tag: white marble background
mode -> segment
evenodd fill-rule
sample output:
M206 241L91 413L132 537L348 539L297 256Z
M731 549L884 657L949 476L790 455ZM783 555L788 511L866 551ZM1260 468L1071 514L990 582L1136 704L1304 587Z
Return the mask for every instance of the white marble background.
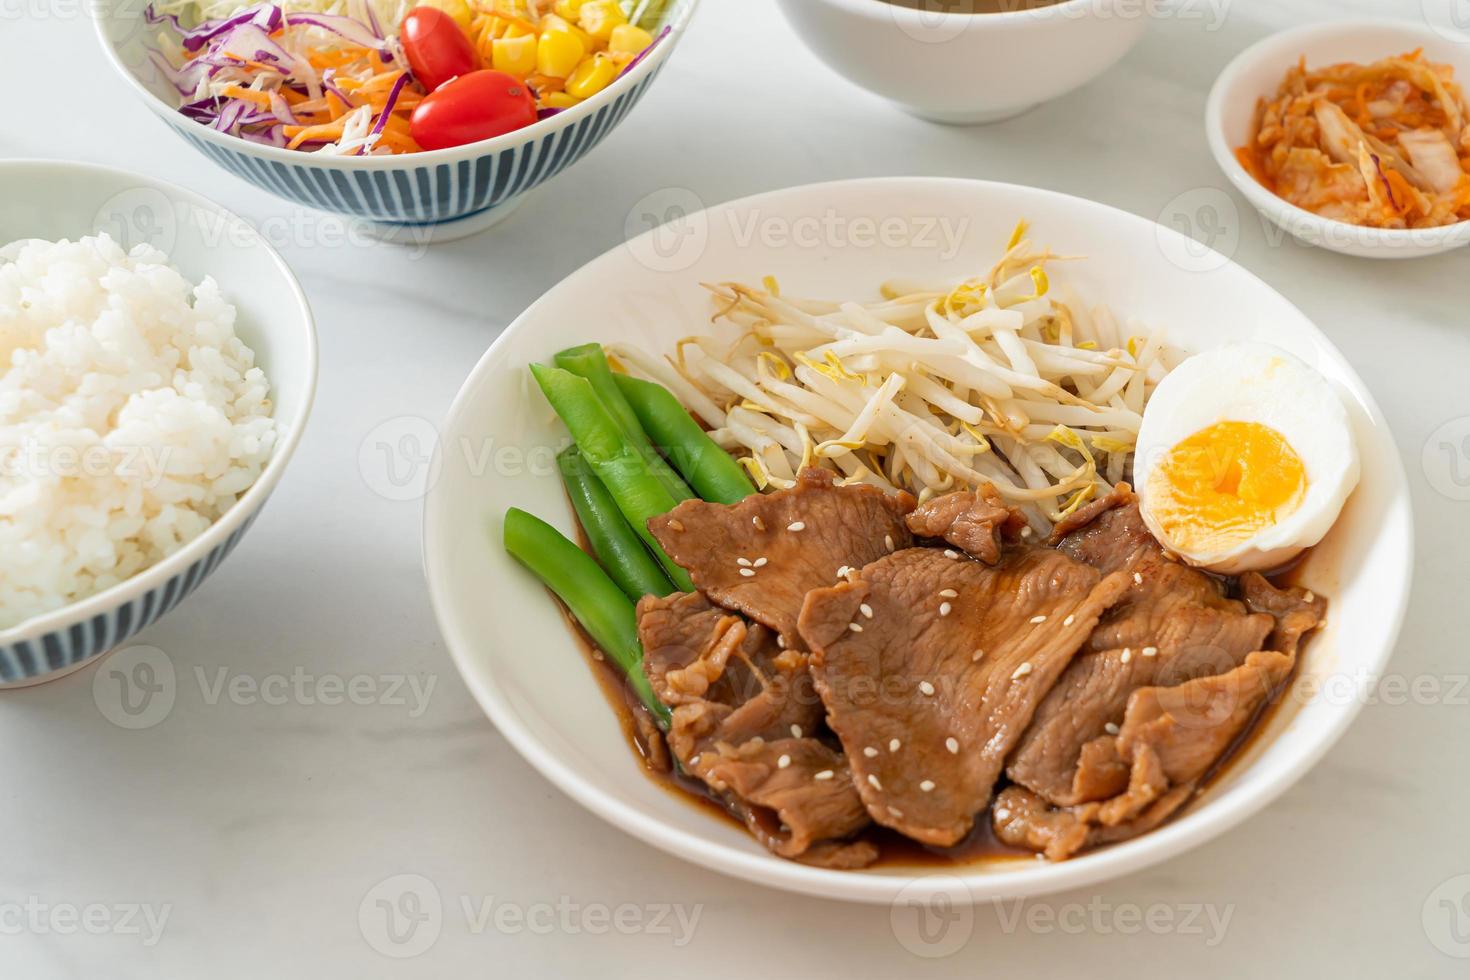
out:
M569 801L521 761L478 710L455 673L430 614L418 558L420 505L378 495L384 473L359 467L359 449L376 426L405 415L441 419L467 370L515 314L579 265L620 241L631 205L657 188L688 187L709 203L807 181L886 174L977 176L1047 186L1155 218L1183 191L1225 186L1202 139L1202 107L1212 78L1235 52L1268 32L1313 18L1374 14L1419 17L1421 0L1233 0L1222 23L1165 18L1122 64L1086 90L991 129L946 129L914 121L844 83L806 54L768 0L707 0L666 75L619 131L494 233L415 255L388 246L339 244L313 220L276 236L311 297L320 324L323 370L313 423L287 478L242 548L194 598L141 638L173 659L180 687L171 713L144 731L116 728L93 703L93 670L0 701L0 977L240 977L659 976L689 967L709 976L929 974L951 976L1231 976L1465 977L1442 897L1464 898L1447 880L1470 872L1470 696L1464 627L1470 477L1470 251L1407 264L1359 262L1269 238L1242 200L1236 259L1286 294L1338 341L1377 395L1402 447L1417 510L1419 568L1410 616L1391 670L1440 688L1423 703L1374 703L1312 774L1260 816L1185 857L1093 890L973 913L968 941L949 956L921 961L898 940L887 910L787 896L702 871L633 841ZM290 209L216 168L165 130L109 73L76 0L0 0L0 156L86 159L151 173L200 191L258 222ZM414 959L388 959L359 929L359 905L378 882L404 872L426 875L446 901L438 942ZM313 678L412 674L428 704L329 705L214 694L221 676L259 683L298 671ZM670 903L699 916L691 938L653 928L595 931L597 912ZM1158 935L1131 917L1160 906L1178 927ZM121 922L129 905L168 917L159 936L143 916ZM488 923L462 913L460 897L492 904ZM90 915L98 936L68 925L68 909ZM1470 944L1470 900L1459 937Z

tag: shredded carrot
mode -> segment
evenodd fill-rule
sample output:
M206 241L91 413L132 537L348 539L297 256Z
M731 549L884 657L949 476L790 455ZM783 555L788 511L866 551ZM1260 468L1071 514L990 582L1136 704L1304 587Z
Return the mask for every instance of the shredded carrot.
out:
M236 83L224 87L221 91L225 96L244 100L268 109L272 106L268 93L244 88Z

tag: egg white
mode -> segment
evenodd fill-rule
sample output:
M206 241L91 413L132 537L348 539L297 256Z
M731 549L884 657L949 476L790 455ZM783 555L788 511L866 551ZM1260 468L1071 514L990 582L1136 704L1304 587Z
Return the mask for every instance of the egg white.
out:
M1134 471L1144 521L1160 543L1192 564L1228 575L1279 567L1326 536L1360 477L1360 461L1351 423L1342 400L1326 378L1291 353L1266 343L1249 342L1226 345L1188 358L1163 378L1146 407L1137 442ZM1224 421L1255 422L1279 431L1302 461L1308 487L1297 509L1282 521L1225 550L1203 552L1183 550L1169 540L1151 513L1148 489L1152 473L1176 444L1205 428Z

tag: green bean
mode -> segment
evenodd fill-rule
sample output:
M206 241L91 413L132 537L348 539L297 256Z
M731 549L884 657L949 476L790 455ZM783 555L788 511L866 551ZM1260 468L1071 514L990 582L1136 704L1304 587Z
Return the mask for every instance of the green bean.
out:
M648 520L671 511L678 503L652 473L645 458L632 446L586 379L559 368L532 363L531 370L546 397L568 428L579 449L628 522L666 571L674 585L681 591L693 591L693 585L687 573L664 552L648 529Z
M505 549L558 596L596 644L623 671L633 689L665 729L671 713L654 695L643 667L643 653L638 636L635 606L589 555L547 523L516 507L506 512L503 531Z
M647 433L662 447L676 467L705 501L732 505L757 491L738 463L708 436L672 393L659 385L619 374L614 381Z
M601 400L632 446L642 454L654 474L676 500L681 501L693 498L695 494L660 455L616 384L605 353L600 344L592 343L563 350L554 356L556 366L589 380L597 397Z
M559 455L558 462L569 497L600 564L627 595L635 602L644 595L665 596L675 591L671 582L629 525L606 490L574 445Z

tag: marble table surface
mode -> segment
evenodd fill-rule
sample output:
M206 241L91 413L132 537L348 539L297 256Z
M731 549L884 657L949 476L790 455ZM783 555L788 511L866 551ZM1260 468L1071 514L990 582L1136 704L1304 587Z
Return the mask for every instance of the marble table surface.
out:
M1402 449L1415 500L1418 565L1410 615L1390 670L1402 683L1376 691L1348 735L1306 778L1256 818L1183 857L1091 890L953 913L944 944L925 943L899 913L772 892L693 867L626 837L562 795L521 760L483 715L460 682L431 616L419 556L420 501L395 493L390 477L422 463L375 453L382 434L441 420L469 367L522 308L584 262L622 241L629 210L653 191L681 187L712 203L782 186L847 177L918 174L1006 179L1092 198L1153 219L1174 217L1180 195L1225 185L1201 133L1205 95L1215 75L1242 46L1295 22L1358 15L1421 17L1434 0L1177 0L1124 62L1085 90L998 126L968 129L922 124L843 82L808 55L769 0L707 0L659 85L607 142L492 233L422 251L374 244L289 207L209 164L151 118L103 64L80 0L0 1L0 75L14 84L0 124L0 155L97 161L153 174L202 192L264 227L301 278L319 318L323 369L315 414L293 467L244 545L188 603L137 641L165 652L177 675L172 707L142 729L115 725L89 671L0 699L0 977L269 977L658 976L692 965L706 976L786 975L1107 976L1191 975L1464 977L1470 957L1470 665L1461 617L1470 560L1470 251L1409 263L1367 263L1280 241L1237 196L1226 242L1235 259L1282 291L1335 339L1378 397ZM408 923L425 879L443 904L418 939L388 933L385 907Z

